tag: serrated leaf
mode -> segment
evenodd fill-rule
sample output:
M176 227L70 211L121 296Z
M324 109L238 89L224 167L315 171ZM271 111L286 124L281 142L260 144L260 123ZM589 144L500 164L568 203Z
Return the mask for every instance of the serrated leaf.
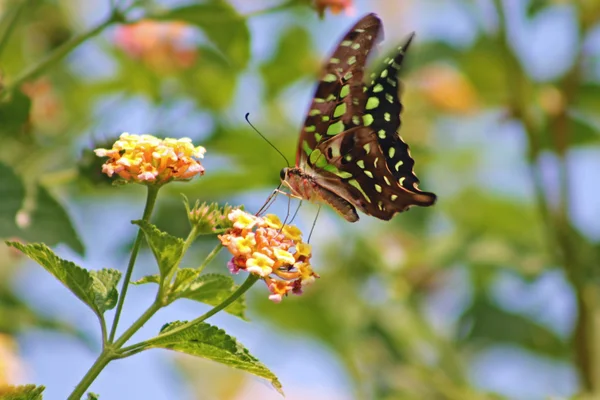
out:
M186 323L177 321L166 325L161 330L161 334L150 341L149 348L164 348L215 361L228 366L248 372L268 380L277 391L283 394L281 384L275 375L246 349L243 345L220 329L207 323L201 323L192 327L167 335L166 334Z
M173 287L173 292L171 295L175 298L185 298L205 303L210 305L215 306L221 303L233 293L237 288L232 278L228 276L217 274L207 274L199 275L197 270L189 268L185 268L178 271ZM240 318L245 319L245 298L243 295L225 309L225 311Z
M93 291L95 298L94 302L96 306L102 313L115 307L118 299L118 292L116 287L121 277L121 272L113 269L103 269L96 271L89 271L93 278Z
M156 283L156 284L160 283L160 276L158 275L148 275L143 277L136 281L132 281L131 284L138 285L149 283Z
M33 384L26 384L28 385L14 386L0 386L0 399L5 400L42 400L42 393L45 389L45 386L37 386Z
M141 228L145 235L148 243L158 263L160 274L163 279L168 276L172 269L177 267L180 260L183 254L184 242L182 239L172 236L165 232L160 231L157 227L143 220L134 221L132 222Z
M187 22L196 26L203 30L208 38L228 59L236 68L242 69L247 65L250 55L250 34L245 18L237 12L235 8L227 2L223 0L211 0L200 4L196 4L172 9L162 15L155 16L154 19L165 20L175 20Z
M99 271L89 271L79 266L72 262L60 258L49 248L44 244L37 243L25 245L17 242L7 242L8 245L18 249L43 267L54 276L95 312L100 318L105 311L114 307L116 300L116 285L120 277L120 272L115 270L107 269Z
M233 279L225 275L213 274L209 274L199 275L198 270L191 268L183 268L178 270L171 288L169 299L169 303L181 298L186 298L207 304L212 306L216 306L221 303L233 293L237 288ZM223 310L246 321L245 312L246 308L244 294ZM159 283L160 279L159 275L149 275L131 283L137 285L151 283Z

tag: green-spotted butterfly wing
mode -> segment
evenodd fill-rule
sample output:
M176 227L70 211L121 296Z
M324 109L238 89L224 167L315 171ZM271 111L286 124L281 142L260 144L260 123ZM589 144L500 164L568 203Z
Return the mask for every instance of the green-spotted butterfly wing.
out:
M381 21L373 14L369 14L355 24L342 39L324 67L300 136L297 152L296 167L304 167L308 156L320 142L327 138L326 133L332 129L339 128L338 132L343 131L342 124L348 124L352 115L359 114L364 106L360 102L364 97L364 69L369 53L380 35L381 27ZM358 104L353 104L352 99L357 99Z
M346 35L326 65L300 137L295 168L287 170L283 178L294 195L309 200L318 200L328 203L350 222L358 220L355 207L367 214L386 220L414 205L429 206L435 202L436 196L432 193L420 191L417 186L419 181L413 172L414 161L410 156L408 148L399 135L401 105L399 98L397 75L412 37L391 56L385 59L382 68L373 75L369 87L363 83L364 70L367 57L377 39L381 29L381 21L373 14L369 14L359 21Z

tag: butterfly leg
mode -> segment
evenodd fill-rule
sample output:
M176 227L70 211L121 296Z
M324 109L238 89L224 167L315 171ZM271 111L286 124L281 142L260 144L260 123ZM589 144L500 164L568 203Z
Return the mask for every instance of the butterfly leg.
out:
M278 194L283 192L278 189L280 188L276 188L268 197L264 204L260 208L255 215L259 216L260 215L268 209L275 200Z
M316 224L319 214L321 210L321 204L319 204L318 210L312 225L307 241L307 243L310 243L310 240Z

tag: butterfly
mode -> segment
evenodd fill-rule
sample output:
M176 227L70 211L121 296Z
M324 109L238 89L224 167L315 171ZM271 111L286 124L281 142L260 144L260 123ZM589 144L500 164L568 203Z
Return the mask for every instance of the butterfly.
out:
M404 211L413 205L430 206L436 202L436 194L418 190L419 181L413 171L414 161L410 155L408 146L399 135L401 105L397 76L414 34L388 58L384 59L383 64L376 73L372 74L369 85L364 84L365 65L371 49L379 42L382 35L382 22L375 14L368 14L357 22L345 35L325 65L299 138L295 167L282 168L280 177L283 185L289 189L291 196L310 201L328 204L349 222L356 222L359 218L356 209L382 220L390 220L396 213Z

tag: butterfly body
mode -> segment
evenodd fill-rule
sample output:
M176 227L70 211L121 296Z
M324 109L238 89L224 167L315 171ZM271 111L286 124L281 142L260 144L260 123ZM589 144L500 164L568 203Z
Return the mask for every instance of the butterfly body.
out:
M372 75L370 84L366 85L363 80L367 57L380 36L381 22L374 14L369 14L356 23L344 37L325 66L299 140L295 167L282 170L281 177L283 184L288 187L292 195L305 200L329 204L348 221L354 222L358 220L357 208L366 214L384 220L390 220L395 213L401 212L414 205L429 206L435 202L436 196L432 193L420 191L417 186L419 181L412 171L415 162L410 156L408 148L399 135L401 104L399 100L397 74L413 36L391 56L384 60L384 65L378 72Z

